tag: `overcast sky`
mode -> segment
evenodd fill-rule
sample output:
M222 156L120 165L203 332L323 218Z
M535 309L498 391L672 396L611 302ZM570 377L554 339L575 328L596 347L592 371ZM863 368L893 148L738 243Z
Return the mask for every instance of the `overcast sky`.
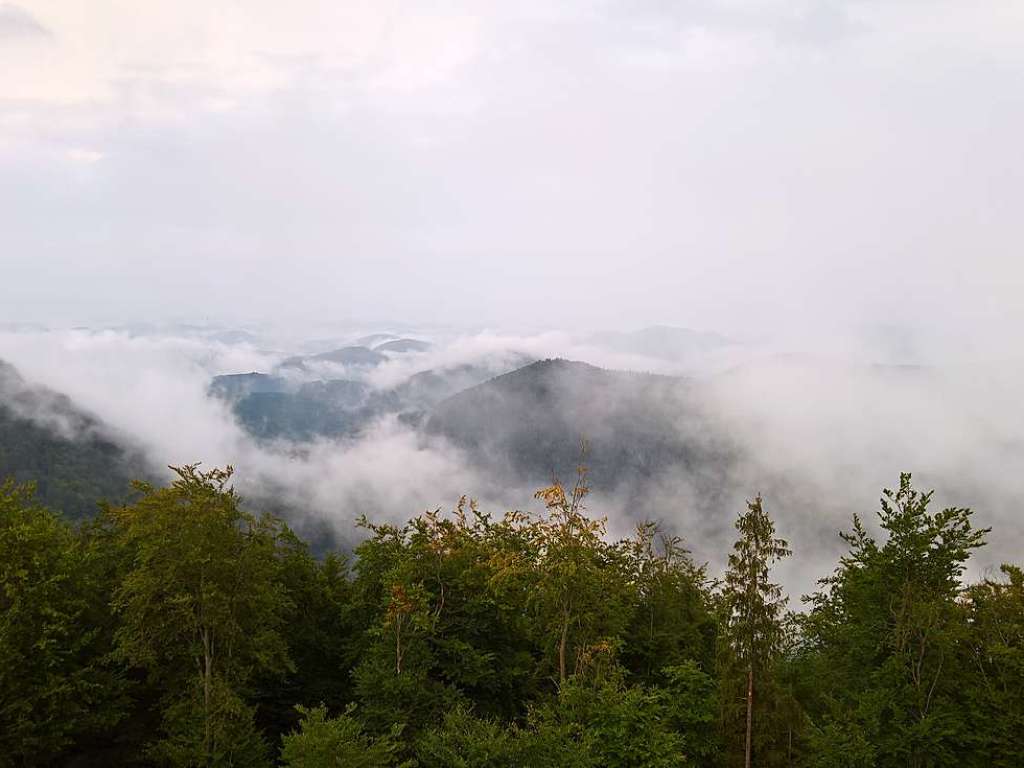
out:
M913 324L972 333L1021 328L1024 230L1024 3L1019 0L526 0L453 2L200 0L22 0L0 5L0 320L63 323L149 319L401 321L520 327L637 327L657 322L733 331L777 325Z

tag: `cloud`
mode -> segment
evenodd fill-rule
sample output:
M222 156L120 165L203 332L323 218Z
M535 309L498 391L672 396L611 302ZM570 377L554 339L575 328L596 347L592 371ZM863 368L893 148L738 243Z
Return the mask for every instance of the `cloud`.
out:
M95 163L103 159L104 153L97 150L79 147L75 147L67 150L67 156L72 162L88 165Z
M213 374L268 369L283 357L280 353L264 352L248 344L228 344L181 333L72 330L53 332L0 332L0 358L12 362L28 383L42 384L69 396L73 405L95 415L114 432L129 436L146 454L155 472L166 475L166 466L201 461L207 466L235 465L239 491L260 503L282 504L296 526L327 523L343 541L354 536L353 521L360 514L401 521L425 510L454 503L463 493L488 487L456 452L435 440L428 440L393 419L384 419L363 434L358 441L268 445L256 442L238 426L225 404L206 395ZM56 418L39 413L35 419L52 427ZM480 493L481 499L509 501L504 496Z
M1024 117L1014 89L1022 65L1024 22L1006 3L913 3L752 2L508 4L451 2L410 8L402 3L253 3L244 14L224 3L151 4L144 13L39 0L31 12L54 31L52 45L0 48L0 245L10 279L0 286L0 313L9 319L85 322L106 312L124 318L216 315L221 322L257 321L264 307L293 322L400 322L536 330L669 323L747 333L772 325L903 323L922 318L981 336L1022 320L1017 296L1024 277L1014 249L1022 160L1016 149ZM104 153L86 172L68 157Z
M51 35L50 31L44 26L30 13L22 7L8 3L0 3L0 39L9 41L21 38L34 38L47 37Z
M792 541L797 555L787 567L788 577L809 587L842 546L834 533L848 528L851 514L857 513L873 528L881 488L897 486L900 472L912 472L918 490L936 489L935 507L968 506L976 510L975 525L994 527L988 546L974 558L972 576L985 568L1018 559L1023 536L1017 504L1024 490L1024 481L1013 468L1024 459L1024 420L1015 404L1015 383L1024 372L1024 360L916 366L870 365L815 356L793 356L752 362L714 380L708 403L716 422L743 447L743 461L732 483L747 496L761 490L782 534ZM740 509L738 497L732 507Z
M1022 534L1017 506L1024 484L1015 468L1024 458L1024 423L1015 402L1024 364L1016 359L945 362L907 335L902 354L929 364L909 366L871 364L872 335L855 357L841 358L833 345L785 354L781 342L741 345L740 364L724 372L714 364L678 399L672 388L652 387L644 395L647 420L719 461L698 466L669 466L645 480L628 476L621 485L593 492L589 507L593 514L609 516L612 535L626 535L637 518L655 517L686 538L697 557L720 569L733 539L732 520L757 491L797 553L779 572L794 594L808 591L832 566L843 547L836 534L856 511L871 525L881 488L895 485L900 471L912 471L919 489L936 488L936 504L974 507L978 524L996 528L989 545L976 556L972 573L1018 557ZM0 357L14 363L26 379L69 395L73 403L143 448L155 468L196 461L211 465L234 464L239 490L257 504L278 504L301 529L320 531L324 525L342 542L356 537L352 521L360 514L398 522L427 509L451 506L463 493L475 496L492 512L531 505L532 484L549 478L517 478L494 470L502 462L481 460L390 418L381 419L355 439L298 444L256 442L239 427L225 405L205 394L210 378L219 373L273 369L294 347L275 347L274 334L222 334L210 329L141 329L111 331L7 331L0 333ZM391 387L422 368L490 363L499 373L510 349L537 357L570 356L613 367L677 372L692 365L692 359L666 360L609 348L598 339L554 331L539 334L467 333L437 337L431 352L389 360L367 379L376 386ZM34 399L33 418L66 432L75 425L50 418ZM614 439L595 423L588 434L593 439ZM892 350L882 349L876 359L891 359ZM502 424L490 425L500 443Z

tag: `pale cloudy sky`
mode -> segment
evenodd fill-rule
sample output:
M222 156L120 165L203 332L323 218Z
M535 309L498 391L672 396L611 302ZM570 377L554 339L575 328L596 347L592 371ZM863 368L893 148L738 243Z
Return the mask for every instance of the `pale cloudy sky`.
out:
M401 321L520 327L636 327L659 322L736 331L773 326L914 325L978 335L1021 328L1024 279L1024 2L1017 0L616 0L413 2L158 0L21 0L0 5L0 321L80 322L149 319Z

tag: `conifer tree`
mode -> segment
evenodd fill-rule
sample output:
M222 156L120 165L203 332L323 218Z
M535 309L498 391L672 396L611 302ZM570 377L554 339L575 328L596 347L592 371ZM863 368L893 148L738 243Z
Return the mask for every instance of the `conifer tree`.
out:
M744 765L750 768L753 748L755 691L770 669L772 662L779 654L784 637L783 616L787 601L780 586L769 579L772 564L791 554L786 541L775 536L774 524L763 508L763 499L758 495L753 502L747 502L747 510L740 514L735 524L739 536L729 557L722 593L723 607L725 615L724 636L735 669L744 669L746 678L746 693Z

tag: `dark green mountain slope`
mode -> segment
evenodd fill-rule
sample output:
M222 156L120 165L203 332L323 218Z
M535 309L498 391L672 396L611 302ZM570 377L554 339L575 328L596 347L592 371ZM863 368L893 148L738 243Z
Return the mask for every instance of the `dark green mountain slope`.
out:
M595 487L610 489L627 482L638 486L669 468L681 469L712 482L728 469L734 450L713 428L700 409L699 392L686 380L673 377L605 370L584 363L561 360L539 361L452 396L435 407L426 427L430 433L442 435L465 451L472 460L506 477L543 483L555 473L564 478L571 476L579 457L581 437L589 442L588 464Z
M21 482L32 481L37 485L37 496L42 503L72 519L80 519L95 513L97 500L122 501L130 495L130 479L149 477L145 463L137 452L120 443L100 422L75 407L67 397L33 385L25 381L11 365L0 361L0 480L11 477Z

